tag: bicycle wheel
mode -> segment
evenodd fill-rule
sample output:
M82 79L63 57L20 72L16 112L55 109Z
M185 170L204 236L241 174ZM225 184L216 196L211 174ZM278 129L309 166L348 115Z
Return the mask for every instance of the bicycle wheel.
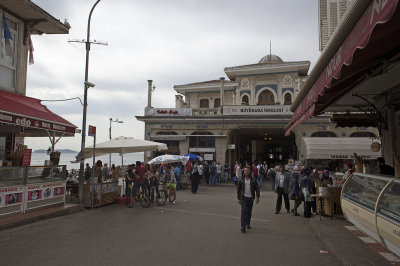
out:
M140 196L139 201L140 205L144 208L148 208L150 205L150 200L149 196L147 192L142 192Z
M159 197L156 198L156 202L158 206L162 206L165 205L166 199L166 194L164 189L163 189L159 191Z
M171 189L169 192L168 198L170 203L173 203L175 201L176 197L175 197L173 192Z

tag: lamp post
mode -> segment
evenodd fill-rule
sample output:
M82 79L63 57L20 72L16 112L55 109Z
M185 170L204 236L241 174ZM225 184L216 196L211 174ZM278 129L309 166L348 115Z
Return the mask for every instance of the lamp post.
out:
M83 173L84 169L84 154L85 146L86 128L86 124L87 102L87 92L89 87L94 87L95 85L94 84L89 82L88 80L89 60L89 54L91 42L90 41L90 23L92 14L94 9L101 0L97 0L91 9L89 15L88 19L87 34L87 38L85 43L86 45L86 61L85 70L84 93L84 97L83 116L82 129L81 152L80 168L79 175L80 179L79 194L79 198L81 203L83 203L83 181L84 177Z
M122 121L118 120L118 118L115 120L114 121L111 117L110 119L110 123L109 132L109 137L110 141L112 139L111 134L112 122L119 123L125 123ZM110 152L109 159L109 167L111 167L111 154Z

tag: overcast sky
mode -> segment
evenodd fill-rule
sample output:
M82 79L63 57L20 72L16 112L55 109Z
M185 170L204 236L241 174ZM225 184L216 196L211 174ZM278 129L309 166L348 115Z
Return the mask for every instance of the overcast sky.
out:
M144 123L136 120L135 115L143 115L147 100L147 79L153 79L156 89L153 94L152 107L174 107L174 85L217 79L226 77L223 71L225 67L257 63L259 59L269 53L269 42L272 41L272 53L278 55L285 61L299 61L308 60L312 62L311 69L320 54L318 50L318 0L218 0L149 0L145 1L125 0L102 0L94 10L91 22L91 40L107 42L108 46L92 45L90 53L89 74L89 81L97 85L88 92L87 124L97 126L97 143L108 140L109 118L118 119L125 123L112 125L112 137L127 136L144 139ZM85 45L78 43L69 43L68 40L86 39L88 13L96 0L31 0L62 22L67 18L71 26L69 35L49 35L33 36L35 64L28 66L27 95L44 100L63 99L75 97L83 97L83 88L85 64ZM78 100L66 102L43 102L49 109L82 129L82 106ZM57 149L66 148L80 150L81 135L70 138L64 138L56 145ZM50 144L48 138L27 138L25 142L30 149L46 149ZM87 136L87 145L92 144L92 138Z

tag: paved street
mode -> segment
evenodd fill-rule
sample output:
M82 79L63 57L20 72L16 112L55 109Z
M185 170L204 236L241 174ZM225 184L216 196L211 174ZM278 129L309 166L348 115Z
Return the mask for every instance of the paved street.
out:
M191 194L189 189L178 192L177 204L173 205L168 202L162 208L154 206L148 209L137 207L133 209L127 208L123 205L111 205L94 210L89 210L0 232L1 257L3 265L81 265L178 265L390 265L387 261L374 252L343 227L349 224L341 219L330 220L325 218L320 222L319 218L307 219L284 213L274 215L275 194L266 188L262 189L260 205L255 205L253 210L252 229L244 234L240 232L240 207L237 203L233 184L209 188L201 185L197 195Z

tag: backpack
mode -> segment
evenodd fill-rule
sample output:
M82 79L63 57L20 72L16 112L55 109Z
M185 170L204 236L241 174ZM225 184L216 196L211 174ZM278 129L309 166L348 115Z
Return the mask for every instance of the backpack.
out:
M264 175L265 173L265 166L261 164L260 166L259 173L260 174Z

